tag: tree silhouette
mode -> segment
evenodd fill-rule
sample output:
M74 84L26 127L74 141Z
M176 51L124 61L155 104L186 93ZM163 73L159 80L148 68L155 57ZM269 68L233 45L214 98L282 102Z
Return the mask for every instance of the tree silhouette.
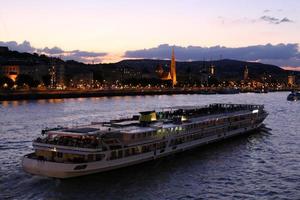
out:
M102 71L95 71L93 74L93 79L98 81L98 82L102 83L104 79Z
M192 71L190 66L189 65L186 69L186 73L188 74L188 80L191 81L191 73Z
M51 77L48 73L46 76L45 74L42 78L43 82L45 86L50 86L51 82Z
M33 77L29 75L25 74L22 74L18 75L18 76L16 80L16 84L19 86L23 86L26 85L30 87L37 87L39 85L39 81L33 79Z
M5 76L0 76L0 88L4 88L5 83L7 86L5 87L9 88L12 88L14 84L14 81L11 79Z
M215 85L215 86L219 84L220 82L217 78L213 77L209 77L208 81L208 85L210 86Z

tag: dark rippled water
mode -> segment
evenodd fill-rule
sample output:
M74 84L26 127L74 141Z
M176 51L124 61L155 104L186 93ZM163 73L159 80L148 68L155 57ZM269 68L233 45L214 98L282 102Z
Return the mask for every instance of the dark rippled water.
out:
M171 199L300 199L300 102L289 102L285 100L288 93L270 93L266 94L210 95L183 95L161 96L127 97L76 99L28 101L0 102L0 199ZM32 176L23 172L21 166L21 156L31 151L31 141L39 135L42 128L63 125L72 126L119 117L131 115L138 111L168 106L208 104L213 102L250 103L265 104L267 110L270 114L265 121L266 126L272 129L269 133L259 132L248 136L235 138L156 161L114 171L66 180L62 180Z

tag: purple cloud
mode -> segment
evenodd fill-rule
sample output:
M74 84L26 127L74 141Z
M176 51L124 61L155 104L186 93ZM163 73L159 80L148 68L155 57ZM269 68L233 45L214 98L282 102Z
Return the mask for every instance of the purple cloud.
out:
M231 48L220 46L208 47L192 46L184 47L178 46L174 46L176 57L179 60L186 61L190 60L217 59L222 58L242 60L251 61L257 61L283 66L291 64L298 66L300 66L300 54L298 50L298 44L280 44L276 45L269 44L265 45L259 45L236 48ZM163 44L156 47L147 49L143 49L134 51L126 51L124 57L131 58L166 59L170 59L171 49L173 47L167 44Z
M30 42L26 41L23 41L25 42L19 44L15 41L11 41L7 42L0 41L0 46L6 46L11 50L22 52L32 53L45 54L49 56L59 57L65 60L70 60L70 59L78 61L87 63L96 62L101 62L103 57L107 55L107 53L103 52L96 52L82 51L78 50L66 51L58 47L48 48L50 47L40 48L36 48L32 46L31 46Z

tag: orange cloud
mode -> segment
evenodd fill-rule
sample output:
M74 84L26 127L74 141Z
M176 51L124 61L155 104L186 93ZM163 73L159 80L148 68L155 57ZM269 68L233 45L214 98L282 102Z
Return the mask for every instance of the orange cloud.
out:
M291 71L300 71L300 66L286 66L282 67L283 69Z

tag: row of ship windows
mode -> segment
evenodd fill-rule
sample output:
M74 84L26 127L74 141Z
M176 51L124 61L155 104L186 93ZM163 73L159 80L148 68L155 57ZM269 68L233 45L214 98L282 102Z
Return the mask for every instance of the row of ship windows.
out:
M213 134L218 134L219 137L222 136L222 133L227 133L225 132L235 130L241 128L245 128L249 126L249 122L247 123L241 123L237 125L226 127L228 128L222 128L216 129L212 131L201 133L194 134L177 138L173 140L171 140L170 145L171 146L177 145L180 144L191 141L207 137L211 136Z
M111 151L111 156L107 159L111 160L118 159L129 156L136 155L153 151L158 151L161 153L166 150L165 149L168 143L166 141L155 144L151 144L143 145L125 149L115 150ZM222 128L216 129L212 131L185 136L181 137L171 140L170 145L171 146L173 146L187 142L203 138L211 136L212 134L224 133L227 131L235 130L236 129L246 127L250 124L248 123L240 123L239 125L231 126L226 128ZM220 134L218 135L221 136Z
M75 162L93 161L98 161L102 160L105 156L104 154L89 154L85 156L83 155L78 155L66 153L59 152L55 152L57 153L54 153L53 158L61 159L66 161ZM73 158L70 158L71 157Z
M109 159L112 160L139 154L144 153L146 153L152 151L157 150L161 152L164 151L165 148L167 144L166 140L165 142L161 142L157 144L153 144L140 146L130 148L123 150L122 149L118 150L113 150ZM186 142L210 136L211 134L216 133L228 130L225 128L221 128L223 129L219 129L209 132L196 134L185 136L171 140L170 145L171 146L177 145Z
M123 150L115 150L111 152L110 160L119 159L123 157L127 157L133 155L150 152L150 151L159 150L160 152L164 150L167 144L167 142L161 142L157 144L154 144L146 145L134 147ZM171 146L177 145L186 142L199 139L202 138L207 137L213 134L213 133L224 132L228 129L225 128L220 128L222 129L217 129L213 131L204 133L200 133L191 135L185 136L171 140L170 145ZM232 130L238 128L238 126L230 128L230 130Z
M151 144L134 147L125 149L115 150L112 151L109 159L112 160L139 154L144 153L150 152L156 150L160 151L160 152L164 151L165 147L166 147L167 143L166 141L155 144ZM210 136L214 133L220 133L244 127L248 126L247 122L242 124L233 126L227 128L220 128L210 132L194 134L186 136L181 137L171 140L170 145L171 146L173 146L187 142L199 139ZM105 156L104 154L90 154L86 156L81 155L81 156L77 155L76 158L71 159L73 162L94 161L98 161L102 160ZM62 159L64 154L60 152L56 152L55 158Z
M199 123L191 124L183 126L179 126L170 128L158 129L160 130L155 131L140 133L133 134L131 135L131 139L138 139L155 136L162 136L170 134L177 133L187 130L189 130L197 128L205 128L217 125L227 124L225 123L230 122L234 122L244 120L251 117L251 114L247 115L239 116L228 118L226 118L208 121Z
M166 147L167 143L168 142L162 142L155 144L151 144L139 146L134 147L125 149L124 151L123 149L117 150L113 150L111 153L110 160L119 159L125 157L131 156L134 155L138 155L138 154L150 152L155 150L162 150Z

